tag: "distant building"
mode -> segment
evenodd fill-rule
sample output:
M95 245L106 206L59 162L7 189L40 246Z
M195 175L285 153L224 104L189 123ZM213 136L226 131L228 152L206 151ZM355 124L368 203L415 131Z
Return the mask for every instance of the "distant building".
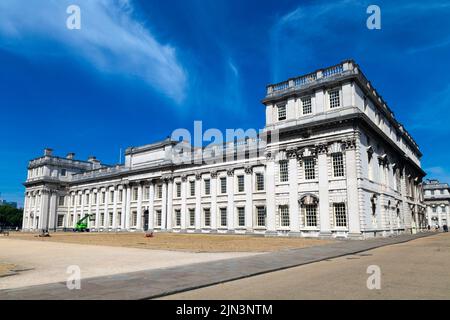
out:
M426 206L426 213L428 224L432 227L438 225L441 227L448 224L450 220L450 188L448 183L443 183L438 180L434 179L430 179L425 182L423 186L424 192L424 199Z
M10 207L17 208L17 202L8 202L5 200L0 200L0 206L3 205L12 206Z
M75 159L72 152L64 158L54 156L51 149L46 149L44 155L29 162L24 207L23 230L74 228L79 220L89 214L91 231L166 231L192 233L225 233L315 237L346 237L359 239L403 233L414 233L426 227L422 187L421 153L417 144L364 75L355 61L345 61L340 64L285 81L267 86L267 93L263 101L267 123L260 137L215 146L205 157L201 148L194 148L182 153L184 159L197 159L200 154L200 162L178 164L174 159L180 143L168 140L125 150L125 164L112 167L102 164L93 157L85 161ZM278 141L271 138L278 132Z

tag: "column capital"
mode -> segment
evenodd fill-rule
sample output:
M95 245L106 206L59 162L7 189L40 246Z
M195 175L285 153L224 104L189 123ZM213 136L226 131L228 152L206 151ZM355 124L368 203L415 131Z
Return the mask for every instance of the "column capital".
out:
M217 171L218 170L211 170L210 173L211 178L216 178L218 174Z
M230 169L227 169L227 174L230 178L231 177L234 175L234 170L236 169L232 168L228 168Z
M202 174L201 172L196 172L195 175L195 179L197 180L201 180Z
M245 166L244 170L246 174L252 174L253 172L253 167L251 166Z

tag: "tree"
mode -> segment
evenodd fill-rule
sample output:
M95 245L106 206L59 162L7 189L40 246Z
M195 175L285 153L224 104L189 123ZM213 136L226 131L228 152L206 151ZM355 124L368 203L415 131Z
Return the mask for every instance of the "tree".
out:
M10 227L14 228L17 227L21 228L22 224L23 213L23 209L19 209L12 207L8 205L0 205L0 226L3 227Z

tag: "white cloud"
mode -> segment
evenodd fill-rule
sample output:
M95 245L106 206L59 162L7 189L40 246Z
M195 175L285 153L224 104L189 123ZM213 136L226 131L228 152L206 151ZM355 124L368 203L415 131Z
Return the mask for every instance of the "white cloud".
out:
M0 47L32 59L50 58L55 55L69 55L76 59L80 59L87 62L98 70L108 74L137 77L144 81L151 86L177 102L181 102L184 98L187 79L186 73L178 59L175 48L170 45L160 43L146 27L143 21L138 21L131 0L79 0L75 1L61 0L0 0ZM66 10L70 4L77 4L81 9L81 30L69 30L66 26L67 15Z

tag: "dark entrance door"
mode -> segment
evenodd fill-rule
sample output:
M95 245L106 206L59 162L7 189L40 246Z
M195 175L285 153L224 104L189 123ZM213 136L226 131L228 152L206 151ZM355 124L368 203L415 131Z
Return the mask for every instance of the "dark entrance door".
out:
M144 212L144 230L147 231L149 226L149 212L150 211L146 210Z

